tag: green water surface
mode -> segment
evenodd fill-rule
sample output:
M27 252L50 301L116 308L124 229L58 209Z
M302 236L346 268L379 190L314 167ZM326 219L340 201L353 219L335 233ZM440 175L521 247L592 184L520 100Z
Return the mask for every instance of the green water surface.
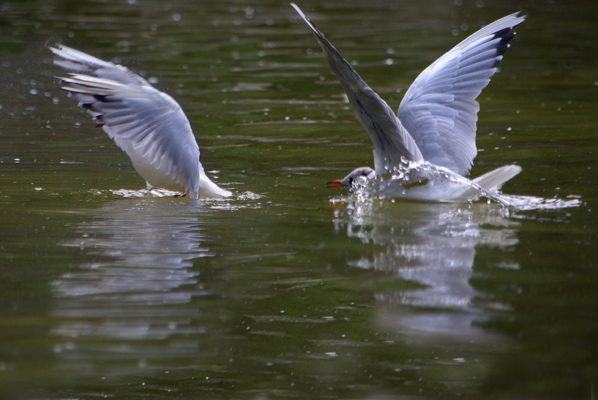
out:
M518 10L527 16L491 83L481 96L474 177L500 165L518 163L524 171L504 187L505 194L579 202L577 207L524 210L504 209L495 204L443 204L391 201L361 204L346 194L326 189L324 183L362 165L373 166L370 140L354 117L313 36L285 1L40 0L0 2L0 347L0 399L276 399L280 398L391 399L595 399L598 393L598 166L598 4L594 1L430 1L307 1L298 3L364 78L395 110L416 74L480 26ZM236 193L232 199L199 201L139 194L145 186L128 159L57 86L59 71L45 45L62 43L107 60L123 63L173 96L182 105L194 128L206 170L221 186Z

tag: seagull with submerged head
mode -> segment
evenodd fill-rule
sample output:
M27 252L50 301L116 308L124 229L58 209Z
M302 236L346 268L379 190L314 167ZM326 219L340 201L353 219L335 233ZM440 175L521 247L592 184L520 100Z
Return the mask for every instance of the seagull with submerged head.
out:
M143 78L123 66L101 60L80 51L61 45L49 49L59 58L53 62L68 71L68 76L60 78L61 88L94 118L98 124L119 147L129 156L136 171L146 180L148 188L156 187L180 192L194 199L202 197L230 197L232 193L219 187L208 178L200 161L199 148L188 120L178 103L171 97L155 88Z

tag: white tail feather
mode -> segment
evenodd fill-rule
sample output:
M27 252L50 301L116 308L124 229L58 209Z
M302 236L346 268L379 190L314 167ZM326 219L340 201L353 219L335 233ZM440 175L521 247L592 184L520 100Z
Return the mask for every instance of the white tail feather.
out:
M472 180L472 181L485 189L491 191L496 191L500 189L502 185L517 175L522 171L522 167L515 165L508 165L493 170Z

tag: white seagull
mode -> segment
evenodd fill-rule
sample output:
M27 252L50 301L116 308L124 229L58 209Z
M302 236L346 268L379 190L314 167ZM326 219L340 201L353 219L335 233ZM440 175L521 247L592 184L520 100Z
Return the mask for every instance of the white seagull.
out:
M61 88L69 92L69 96L79 102L78 105L86 110L115 143L129 156L136 171L146 180L148 188L157 187L184 193L194 199L201 197L230 197L232 192L220 188L207 177L200 161L199 148L188 120L178 103L170 96L156 89L144 79L123 66L104 61L66 46L59 45L48 48L59 58L53 63L69 72L68 77L60 78Z
M504 17L484 27L464 40L425 69L416 79L406 93L396 114L360 77L352 67L295 4L290 3L314 33L333 72L340 82L357 117L373 141L375 169L360 167L341 180L335 180L327 183L328 187L350 187L359 177L370 178L395 172L398 165L417 165L424 166L415 183L411 180L404 185L387 184L383 191L386 195L424 200L445 201L458 201L471 196L473 192L494 193L506 182L521 171L520 166L510 165L498 168L471 181L463 176L468 174L477 152L475 140L477 116L479 105L475 99L488 84L514 35L513 29L524 22L526 18L515 13Z

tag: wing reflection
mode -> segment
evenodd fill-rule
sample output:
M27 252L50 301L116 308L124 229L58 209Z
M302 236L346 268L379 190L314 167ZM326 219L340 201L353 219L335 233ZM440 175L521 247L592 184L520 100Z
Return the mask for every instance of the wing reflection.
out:
M483 310L474 304L474 299L482 296L470 284L476 246L489 246L508 247L517 244L516 229L517 223L503 216L503 210L498 207L481 204L465 205L405 203L384 208L356 201L348 205L345 213L337 211L336 230L376 246L372 256L350 262L351 266L384 272L385 278L394 277L414 283L415 289L376 290L375 298L384 306L379 308L378 322L383 326L420 336L427 334L466 340L474 336L486 335L481 329L477 328L475 322L484 318Z
M208 294L198 286L198 273L192 270L192 260L210 255L209 250L201 244L206 238L203 232L202 213L207 212L196 202L179 202L163 199L129 199L111 202L102 208L90 212L90 218L76 227L81 238L65 245L81 249L91 261L53 281L55 301L54 314L62 320L51 332L64 340L54 347L55 352L69 361L68 368L81 370L81 366L72 361L77 360L91 368L96 359L135 360L135 369L149 359L175 355L179 357L189 354L191 348L196 350L197 344L185 339L186 335L206 332L204 328L193 323L199 311L191 299Z
M54 283L56 293L62 296L72 296L127 292L161 292L176 288L183 284L196 283L193 278L195 274L186 269L192 265L191 259L207 255L207 249L200 248L202 236L197 217L175 216L169 215L168 204L154 204L149 208L138 203L124 205L117 202L95 211L94 221L82 224L78 228L82 237L66 246L78 247L93 256L98 256L106 261L96 261L84 266L82 271L64 275Z

